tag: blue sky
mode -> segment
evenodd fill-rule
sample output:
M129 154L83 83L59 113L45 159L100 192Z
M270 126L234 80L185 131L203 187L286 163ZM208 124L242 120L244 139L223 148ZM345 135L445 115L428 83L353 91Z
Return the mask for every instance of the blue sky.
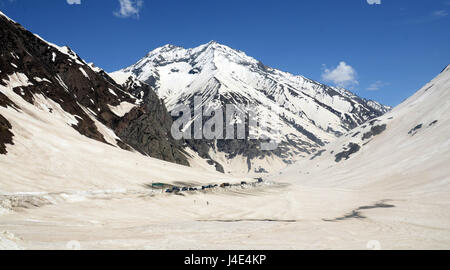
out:
M69 46L83 58L110 72L133 64L151 50L162 45L171 44L190 48L214 40L240 50L270 66L332 85L344 86L361 96L379 101L388 105L397 105L438 74L450 61L450 0L345 0L275 1L229 0L225 1L211 0L101 0L0 0L0 10L33 32L54 43Z

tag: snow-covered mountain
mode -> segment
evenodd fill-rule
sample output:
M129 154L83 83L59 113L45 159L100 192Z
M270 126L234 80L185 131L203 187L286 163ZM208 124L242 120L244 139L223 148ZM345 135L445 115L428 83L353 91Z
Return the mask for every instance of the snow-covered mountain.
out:
M37 132L44 132L40 129L34 129L23 117L28 115L39 121L52 121L56 124L61 122L88 138L122 149L133 151L172 162L188 165L184 152L175 140L170 135L171 118L162 102L148 85L132 85L123 87L117 84L102 70L86 63L67 46L61 47L46 41L25 29L19 24L0 13L0 94L0 131L0 154L7 154L18 138L17 134L26 130L29 141L34 141ZM129 93L134 91L142 93L139 99ZM36 107L40 113L30 109L29 105Z
M311 153L322 146L368 120L379 116L391 109L376 102L363 99L344 89L328 86L301 76L297 76L268 67L244 53L213 41L195 48L189 49L168 45L155 49L135 64L127 68L110 74L119 84L124 83L130 76L151 85L170 111L180 104L189 104L193 106L193 96L201 96L204 110L229 104L258 105L258 114L275 116L268 127L279 132L270 136L280 144L276 151L261 151L259 144L249 140L243 141L238 140L188 141L189 146L213 164L219 167L223 166L225 171L242 173L271 171L282 167L296 159Z

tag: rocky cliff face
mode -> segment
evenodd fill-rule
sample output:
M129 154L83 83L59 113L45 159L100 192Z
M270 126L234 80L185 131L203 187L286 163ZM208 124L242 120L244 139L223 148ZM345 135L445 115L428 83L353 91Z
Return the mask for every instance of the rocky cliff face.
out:
M170 133L172 123L172 119L167 110L163 101L159 99L155 92L151 89L149 85L136 81L131 76L128 81L122 86L125 90L137 96L141 96L142 101L142 105L134 108L122 118L120 120L115 127L116 134L121 138L129 145L143 154L152 153L152 157L174 162L184 165L189 165L186 159L186 155L180 142L173 139Z
M128 93L137 89L124 87L117 84L103 70L90 66L68 47L60 47L50 43L25 29L19 24L0 14L0 80L0 106L21 110L10 100L19 97L47 112L68 120L67 124L71 126L81 134L95 140L128 150L135 149L143 154L173 162L189 165L179 145L169 135L171 120L164 105L149 86L140 86L146 94L139 98ZM14 131L6 118L0 117L0 153L6 154L5 144L12 144Z

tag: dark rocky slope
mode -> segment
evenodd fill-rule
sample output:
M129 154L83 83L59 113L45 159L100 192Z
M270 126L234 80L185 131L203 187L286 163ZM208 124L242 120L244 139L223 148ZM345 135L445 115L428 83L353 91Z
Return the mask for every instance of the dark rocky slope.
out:
M135 107L120 120L115 127L116 134L134 148L143 154L152 153L152 156L164 160L168 160L185 165L189 165L185 157L186 153L182 149L181 143L173 139L170 133L172 123L172 119L167 110L163 101L159 99L155 92L151 89L149 85L138 82L134 82L131 77L123 87L128 91L136 95L143 95L142 100L144 101L141 106Z
M19 24L14 22L0 14L0 80L0 85L7 87L11 75L20 73L25 75L29 81L29 85L12 88L14 92L28 102L35 105L35 96L39 94L59 104L64 111L77 117L77 124L71 126L86 137L102 142L107 143L104 137L95 124L94 119L116 132L120 139L115 143L122 148L129 150L133 148L143 154L171 162L188 165L186 158L182 152L182 148L170 137L170 130L171 120L164 105L148 86L140 86L146 89L145 102L132 96L128 91L137 90L117 85L104 71L96 72L68 47L58 47L47 42L25 29ZM5 117L1 117L1 130L0 151L4 154L5 143L12 143L11 126ZM122 116L116 115L110 108L118 106L125 101L136 105L131 111ZM4 107L14 107L10 100L0 91L0 105Z

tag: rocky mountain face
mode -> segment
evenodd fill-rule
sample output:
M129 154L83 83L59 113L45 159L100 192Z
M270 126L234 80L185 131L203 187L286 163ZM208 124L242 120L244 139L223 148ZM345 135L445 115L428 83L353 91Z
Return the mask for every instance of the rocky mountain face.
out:
M149 85L136 81L130 77L128 81L122 86L125 90L137 96L142 100L141 105L134 108L124 116L118 123L115 128L116 134L134 148L143 154L151 153L153 157L185 165L189 165L186 159L186 155L180 142L173 139L170 133L172 123L172 119L167 110L163 101L159 99L155 92L151 89Z
M159 97L163 99L170 112L182 104L189 105L194 112L194 96L201 96L200 106L204 112L214 108L224 107L228 104L256 106L255 112L262 118L271 117L267 124L266 130L278 131L270 133L269 137L279 145L275 150L265 150L260 147L262 139L225 139L213 139L187 140L185 145L192 149L220 171L246 173L259 173L277 169L285 166L302 157L314 152L321 147L361 124L387 112L390 108L373 101L363 99L344 89L327 86L301 76L297 76L268 67L243 52L213 42L191 49L167 45L152 51L134 65L110 74L118 83L123 83L131 76L152 86ZM249 127L246 119L246 136L254 132ZM212 117L203 117L203 124Z
M68 47L60 47L50 43L30 32L1 13L0 18L0 90L0 106L23 113L27 113L15 104L13 100L20 98L46 112L64 120L82 135L95 140L128 150L135 150L145 155L181 164L189 165L180 145L171 138L170 133L171 119L164 104L148 85L143 84L123 86L119 85L102 70L86 63ZM14 143L14 129L5 117L0 115L0 154L7 154L6 145ZM129 93L136 92L143 93L139 98Z

